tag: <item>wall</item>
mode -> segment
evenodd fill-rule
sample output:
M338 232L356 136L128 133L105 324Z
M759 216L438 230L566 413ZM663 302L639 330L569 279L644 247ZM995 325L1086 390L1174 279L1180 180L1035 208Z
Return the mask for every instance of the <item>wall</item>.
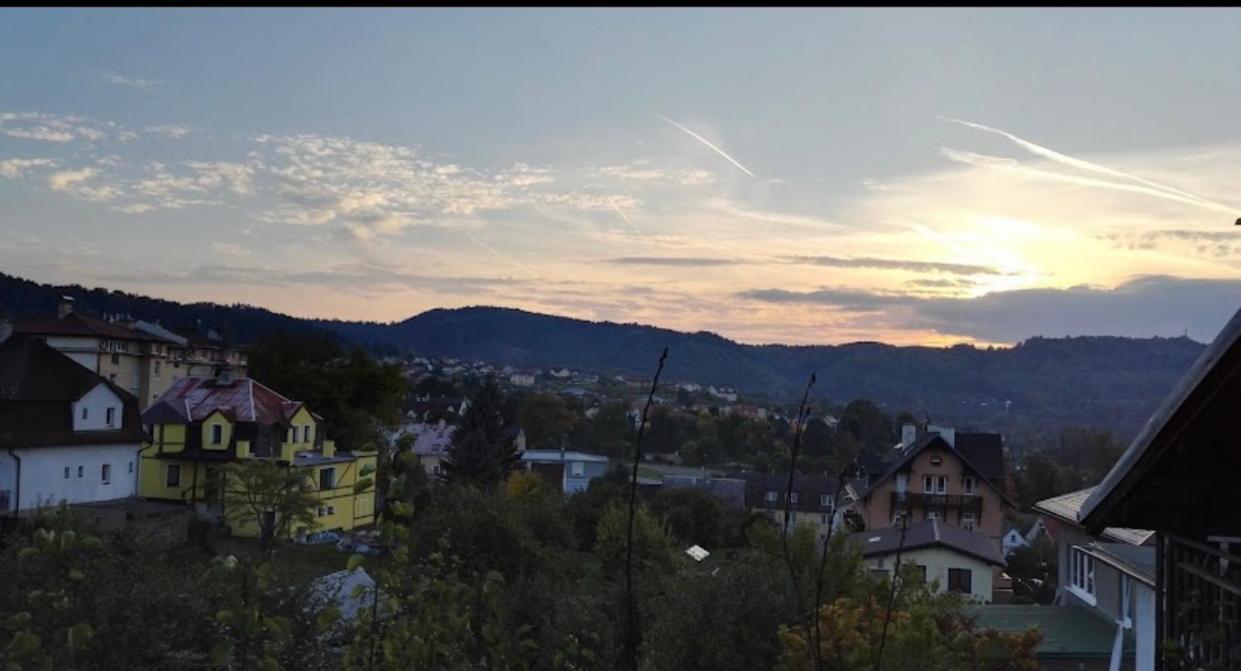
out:
M111 380L118 386L138 396L140 401L144 403L146 399L141 396L142 386L142 374L146 359L140 355L142 343L133 341L120 341L126 343L129 351L123 352L115 352L118 359L116 363L112 362L112 352L99 351L98 356L98 362L99 374L103 377Z
M233 424L219 412L215 412L202 420L200 427L201 435L201 440L200 444L203 450L212 451L227 451L231 441ZM211 441L215 425L220 427L221 440L218 444Z
M907 564L916 564L926 566L927 582L938 580L939 591L946 591L948 584L948 568L957 568L971 570L971 597L986 604L991 602L993 589L993 567L986 562L940 547L932 547L903 552L901 560L903 566ZM895 554L883 557L867 558L865 562L868 568L886 569L891 572L895 563Z
M564 480L564 493L569 494L579 493L587 490L591 479L595 477L603 477L606 473L608 464L599 462L575 462L570 460L565 463ZM578 477L573 476L573 463L583 463L583 475Z
M72 404L73 431L88 431L118 429L122 427L124 405L123 400L106 385L100 383ZM106 423L107 408L112 408L114 418L112 426ZM84 408L86 412L86 419L82 418Z
M910 469L907 492L924 493L924 475L941 475L947 478L946 495L962 495L962 476L966 474L964 465L954 452L944 449L926 448L907 465ZM975 495L982 497L982 509L977 518L975 532L994 540L998 550L1001 546L1003 515L1006 504L993 487L978 475L974 474L975 482ZM891 494L896 491L896 475L877 485L866 501L864 518L868 529L891 527L892 511ZM943 521L954 526L960 526L960 510L948 508ZM921 521L924 517L924 510L915 506L913 521ZM942 458L941 464L937 466L931 464L932 456L937 454Z
M20 507L23 512L42 505L54 505L62 499L73 503L109 500L131 496L137 493L138 450L140 446L136 444L29 448L13 450L21 459L21 494ZM101 468L103 464L111 464L111 477L108 485L101 482ZM70 478L64 478L64 467L70 467ZM78 477L78 466L83 468L82 477Z
M49 336L45 339L48 345L64 354L92 372L98 372L99 342L98 338L82 337Z

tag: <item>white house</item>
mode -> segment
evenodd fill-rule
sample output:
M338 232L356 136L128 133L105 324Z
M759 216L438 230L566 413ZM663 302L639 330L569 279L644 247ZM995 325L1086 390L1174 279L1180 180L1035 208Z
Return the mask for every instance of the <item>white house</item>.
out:
M530 374L515 374L510 375L510 381L512 385L524 387L532 386L535 382L535 377Z
M99 502L130 497L136 495L138 455L145 437L138 411L138 399L36 338L14 336L0 342L0 515L21 515L64 502L71 504Z
M1003 554L1007 558L1017 547L1027 547L1030 545L1016 527L1009 527L1002 537L1001 541Z

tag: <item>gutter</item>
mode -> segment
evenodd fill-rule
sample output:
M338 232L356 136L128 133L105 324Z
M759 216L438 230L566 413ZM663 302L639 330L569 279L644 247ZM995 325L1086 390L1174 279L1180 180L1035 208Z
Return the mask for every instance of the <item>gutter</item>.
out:
M21 457L17 455L11 447L6 449L16 462L17 466L17 470L15 480L14 503L13 515L17 517L20 510L20 493L21 471Z

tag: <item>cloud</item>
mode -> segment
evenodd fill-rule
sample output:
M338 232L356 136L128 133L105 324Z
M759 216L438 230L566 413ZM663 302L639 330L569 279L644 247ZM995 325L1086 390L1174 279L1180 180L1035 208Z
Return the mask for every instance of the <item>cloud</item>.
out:
M662 115L656 115L660 118L671 125L679 129L709 148L752 178L756 178L756 175L727 153L705 138L686 127L671 119Z
M251 256L250 250L236 243L216 242L212 242L212 247L216 252L227 256L242 257Z
M692 168L666 168L654 167L648 160L640 160L624 165L603 166L589 171L589 176L643 183L655 183L664 182L682 186L701 186L715 183L715 174L707 170Z
M930 328L940 333L962 335L989 342L1014 342L1038 335L1053 337L1069 335L1115 335L1137 337L1188 335L1202 342L1213 338L1238 308L1241 291L1241 279L1190 279L1165 276L1141 276L1109 288L1078 286L1064 289L1046 288L993 292L976 298L926 297L829 288L807 291L772 289L743 291L737 297L762 303L820 306L855 312L881 312L896 320L898 326L907 329Z
M900 259L890 259L863 257L851 258L828 256L790 256L784 258L785 262L844 268L864 268L900 270L915 272L930 272L963 275L990 275L1003 274L999 269L981 265L935 262Z
M113 73L106 73L101 77L104 82L117 86L139 90L144 92L148 92L156 88L163 86L166 82L147 78L129 76Z
M1001 136L1035 155L1055 163L1116 179L1134 182L1143 186L1139 187L1106 181L1076 178L1077 183L1087 185L1131 191L1169 199L1215 211L1239 214L1241 210L1199 196L1140 176L1067 155L1029 141L1004 131L973 122L941 117L947 121ZM952 159L967 162L980 156L969 152L956 152L945 148L944 154ZM1008 165L997 164L995 159L978 163L987 167L1015 167L1015 160ZM1028 175L1045 174L1040 171L1028 171ZM1069 176L1059 175L1060 179L1069 180ZM1044 173L1049 177L1056 173Z
M38 112L2 112L0 116L0 134L17 139L30 140L63 144L80 139L96 142L106 138L109 125L93 120L73 115L61 115Z
M1098 239L1111 241L1116 248L1134 250L1173 249L1188 246L1192 247L1197 254L1217 258L1228 257L1241 252L1241 232L1233 228L1214 230L1166 229L1127 233L1115 233L1099 234Z
M149 134L173 138L180 138L189 134L192 129L186 125L176 124L162 124L144 127L144 131Z
M7 178L15 178L23 175L37 168L54 167L58 164L57 160L45 158L13 158L11 159L0 160L0 177Z
M619 257L606 260L607 263L619 265L648 265L682 267L699 267L733 265L741 262L728 259L688 257Z

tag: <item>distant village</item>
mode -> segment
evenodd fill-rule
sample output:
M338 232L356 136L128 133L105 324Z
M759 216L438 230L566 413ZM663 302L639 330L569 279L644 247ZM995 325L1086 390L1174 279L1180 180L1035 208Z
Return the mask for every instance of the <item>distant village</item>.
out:
M872 576L893 576L898 563L917 566L924 581L968 598L979 626L1017 632L1033 624L1044 633L1038 656L1045 668L1154 670L1161 642L1178 624L1166 611L1170 599L1185 598L1167 582L1177 566L1233 604L1239 595L1231 554L1166 532L1186 520L1215 534L1222 527L1199 509L1192 519L1163 514L1172 489L1192 480L1182 469L1161 469L1171 426L1183 437L1214 414L1186 414L1195 402L1215 413L1221 400L1198 387L1231 374L1225 389L1235 404L1240 354L1241 317L1232 323L1103 484L1040 501L1030 510L1018 510L1002 435L908 421L887 453L867 456L841 475L760 471L723 465L686 465L678 454L647 454L636 485L646 493L681 488L705 490L729 509L762 514L776 526L809 527L822 544L833 531L851 534ZM315 497L314 522L287 529L287 540L305 544L336 542L353 549L365 542L381 508L374 491L354 487L404 440L429 479L443 478L460 420L471 411L469 395L414 393L381 454L336 444L316 409L248 377L247 352L210 332L178 332L134 318L82 316L67 297L58 313L0 322L0 517L17 518L64 503L105 527L144 524L173 538L184 536L189 514L222 522L226 466L256 459L305 472ZM624 404L632 429L640 428L648 395L653 406L674 404L689 414L795 425L798 408L745 399L736 389L662 379L651 395L652 379L563 368L529 368L447 358L384 359L400 367L413 390L430 381L495 381L508 392L546 392L573 399L590 419L607 404ZM540 476L566 498L581 494L619 465L616 457L586 449L528 445L523 427L511 423L504 431L520 455L519 468ZM1015 553L1032 553L1040 566L1054 565L1056 574L1032 578L1028 567L1011 565ZM1014 583L1026 580L1026 590L1045 588L1053 595L1048 605L1015 598ZM231 534L242 538L263 536L265 520L229 526ZM695 545L684 550L699 563L716 551ZM840 418L821 414L810 419L836 432ZM1185 491L1175 510L1194 511L1195 493ZM1205 448L1181 441L1176 452ZM1219 571L1202 567L1228 556Z

